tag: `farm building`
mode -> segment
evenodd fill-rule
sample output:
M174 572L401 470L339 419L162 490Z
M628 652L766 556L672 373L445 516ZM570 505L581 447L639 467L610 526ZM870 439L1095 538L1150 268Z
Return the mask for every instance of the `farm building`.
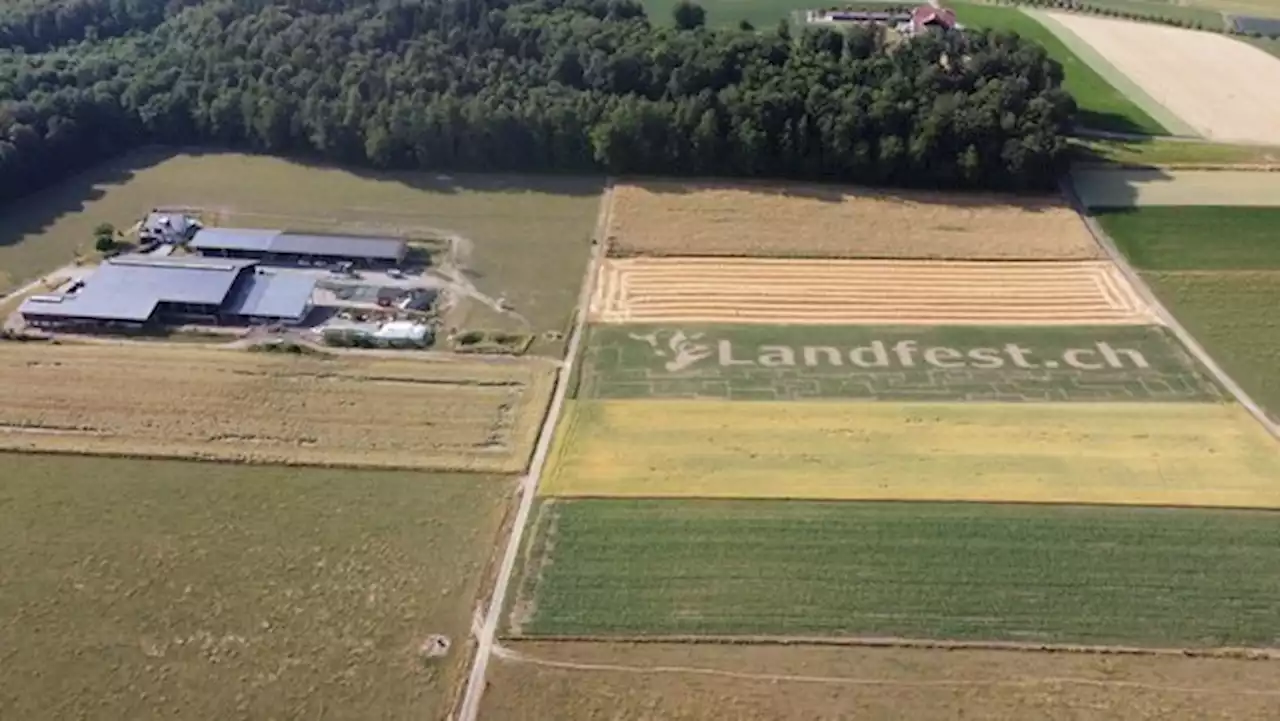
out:
M253 260L128 255L106 260L98 270L63 294L31 296L19 307L24 321L35 326L96 325L142 325L150 323L198 322L214 324L231 323L299 322L309 311L315 279L303 274L280 273L262 268Z
M910 23L912 32L916 34L922 33L932 29L944 31L949 31L958 27L954 10L927 5L915 8L911 14Z
M806 15L807 22L815 24L880 25L890 27L907 37L930 31L948 31L959 27L953 10L929 5L923 5L910 10L895 8L874 11L849 9L815 10L808 11Z
M303 262L349 262L361 267L391 266L402 262L407 252L407 243L401 239L319 234L298 233L275 230L228 228L201 228L190 241L189 247L202 255L252 259L264 261L295 264Z
M187 242L201 226L197 219L180 212L166 212L157 210L148 214L139 227L139 240L144 244L153 243L176 244Z

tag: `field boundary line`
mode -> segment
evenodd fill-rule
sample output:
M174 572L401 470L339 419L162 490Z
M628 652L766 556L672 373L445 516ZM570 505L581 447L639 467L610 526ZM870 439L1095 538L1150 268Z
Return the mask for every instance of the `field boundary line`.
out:
M527 473L520 482L520 501L482 623L477 633L477 645L471 668L457 712L453 717L456 721L476 721L486 683L487 667L496 643L498 628L521 549L524 532L537 497L537 489L551 449L557 423L563 407L574 368L577 362L587 322L589 303L601 261L606 252L607 239L602 236L607 230L612 208L613 178L606 178L601 200L590 259L578 298L578 308L567 346L564 362L557 368L552 397L541 427Z
M989 257L970 255L963 257L906 257L875 254L855 255L836 255L798 252L793 254L729 253L684 252L638 252L610 253L606 256L610 260L656 259L681 259L715 261L739 259L787 261L888 261L906 263L1007 264L1049 265L1067 263L1105 262L1105 258L1096 256L1078 257L1044 258L1023 257L1015 258L993 256ZM1098 164L1103 169L1116 169L1114 164Z
M1280 426L1272 421L1261 407L1217 364L1206 350L1163 304L1097 221L1078 196L1071 175L1067 174L1059 182L1064 194L1075 208L1088 229L1130 284L1145 300L1148 307L1215 379L1219 384L1225 388L1274 439L1280 441Z
M1189 648L1019 642L1015 641L973 641L895 637L833 637L741 635L560 635L515 634L502 636L502 640L513 642L622 644L647 645L660 644L726 646L786 646L919 649L930 650L961 650L1098 655L1150 656L1169 656L1267 661L1280 661L1280 648L1221 647Z
M756 673L703 667L683 666L629 666L618 664L585 663L541 658L501 646L495 646L494 654L505 661L569 670L602 671L642 674L656 674L660 673L705 675L772 682L790 682L839 685L914 687L1035 686L1049 684L1067 684L1141 689L1194 694L1237 693L1253 696L1280 697L1280 691L1257 690L1251 689L1241 691L1191 687L1169 686L1131 681L1069 677L1034 677L1018 679L912 681L908 680Z
M677 495L627 495L596 493L548 493L539 497L548 500L554 499L562 502L596 501L763 502L798 502L818 504L940 504L951 505L1089 508L1106 508L1120 510L1135 510L1144 509L1178 511L1280 513L1280 506L1188 505L1165 503L1139 502L1128 503L1091 501L992 500L932 498L820 498L798 495L756 496L731 496L699 494ZM1195 403L1199 405L1230 405L1229 402L1204 401ZM881 403L886 401L864 401L854 399L848 403ZM1069 401L1044 404L1049 405L1063 405L1077 403ZM1141 402L1167 406L1167 402ZM955 401L955 403L979 403L983 402ZM745 403L758 401L734 401Z

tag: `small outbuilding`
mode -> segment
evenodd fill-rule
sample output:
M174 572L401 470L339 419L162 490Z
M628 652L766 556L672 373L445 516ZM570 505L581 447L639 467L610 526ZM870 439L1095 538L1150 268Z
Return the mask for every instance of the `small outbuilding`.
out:
M384 324L374 333L375 338L390 345L411 345L424 346L430 344L432 339L429 326L409 321L393 321Z
M192 237L201 227L200 221L183 213L157 211L150 212L139 227L139 239L142 244L157 243L176 245L189 241Z

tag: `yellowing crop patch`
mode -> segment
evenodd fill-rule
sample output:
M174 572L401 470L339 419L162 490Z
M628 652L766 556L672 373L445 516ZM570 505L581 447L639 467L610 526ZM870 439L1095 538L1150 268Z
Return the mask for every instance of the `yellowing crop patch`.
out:
M751 402L703 400L576 400L563 418L551 467L540 492L552 496L706 497L1043 502L1280 508L1280 447L1239 407L1227 404L1025 403Z

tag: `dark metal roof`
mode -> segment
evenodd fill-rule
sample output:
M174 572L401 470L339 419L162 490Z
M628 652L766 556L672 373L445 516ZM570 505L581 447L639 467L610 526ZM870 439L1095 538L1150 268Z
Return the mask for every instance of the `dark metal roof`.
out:
M145 321L152 315L157 304L163 302L220 305L244 268L254 265L256 261L192 257L156 257L140 256L119 256L108 260L84 281L83 287L73 294L32 296L21 305L20 312L25 316L71 317L104 320Z
M196 250L221 250L337 257L362 258L385 260L398 260L404 253L406 242L400 239L320 234L297 233L273 230L229 228L206 228L197 232L189 245Z
M252 275L246 276L245 281L223 307L224 312L242 316L289 319L300 319L307 313L316 281L314 277L299 273L275 273L259 268Z
M189 245L194 249L201 250L205 249L270 252L272 240L282 232L275 230L224 228L203 228L196 233Z

